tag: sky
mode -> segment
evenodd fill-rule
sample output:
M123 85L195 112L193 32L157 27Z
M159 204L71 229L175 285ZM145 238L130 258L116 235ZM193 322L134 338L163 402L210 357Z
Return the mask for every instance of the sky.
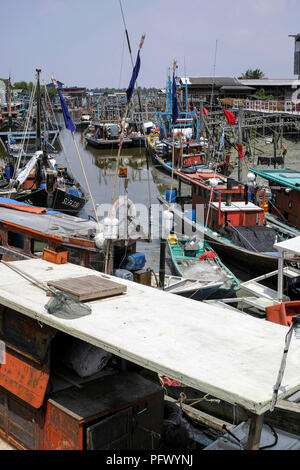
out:
M268 78L295 78L293 67L294 41L289 35L300 33L300 0L121 0L134 62L142 33L147 33L141 56L141 67L137 85L143 87L165 88L167 76L175 58L178 65L177 76L238 76L250 68L260 68ZM49 84L52 74L67 86L81 86L89 88L127 88L130 80L132 65L126 41L119 0L0 0L1 22L0 77L6 78L10 75L13 83L20 80L35 81L35 68L42 68L42 80Z

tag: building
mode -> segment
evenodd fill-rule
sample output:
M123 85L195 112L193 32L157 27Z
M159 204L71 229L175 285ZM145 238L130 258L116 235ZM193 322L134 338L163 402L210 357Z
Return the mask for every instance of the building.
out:
M237 79L232 77L180 77L177 84L181 87L183 94L185 87L187 87L189 99L190 101L202 99L205 102L209 102L212 94L216 97L221 98L229 97L240 98L246 98L255 92L256 89L242 83Z
M295 92L300 89L300 80L296 79L238 79L234 77L180 77L177 81L179 87L181 88L182 98L185 96L185 90L187 87L188 97L191 102L199 100L203 100L203 102L210 102L212 94L216 98L235 98L237 99L250 98L258 92L264 89L264 95L273 95L275 100L291 100Z

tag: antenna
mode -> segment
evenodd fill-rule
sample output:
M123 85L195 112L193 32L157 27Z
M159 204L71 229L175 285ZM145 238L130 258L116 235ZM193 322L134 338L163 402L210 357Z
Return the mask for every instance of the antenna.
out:
M215 76L216 64L217 50L218 44L218 40L216 40L215 53L214 59L213 76L212 90L211 97L210 105L212 109L213 98L214 88Z

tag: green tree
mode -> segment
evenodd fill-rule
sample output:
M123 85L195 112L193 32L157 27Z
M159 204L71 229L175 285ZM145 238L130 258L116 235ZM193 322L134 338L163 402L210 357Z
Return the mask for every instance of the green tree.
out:
M240 79L259 79L266 78L264 73L262 70L258 69L249 69L238 78Z
M14 89L22 89L24 91L28 90L28 86L27 82L23 81L19 81L21 82L15 82L13 86Z

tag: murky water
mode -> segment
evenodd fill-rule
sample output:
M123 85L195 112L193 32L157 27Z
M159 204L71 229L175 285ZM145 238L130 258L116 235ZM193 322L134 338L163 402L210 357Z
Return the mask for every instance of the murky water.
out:
M144 204L147 208L152 204L156 204L158 195L163 194L170 186L171 177L154 168L149 161L147 165L145 147L122 149L121 156L121 164L127 167L128 184L127 191L128 197L134 203ZM76 132L75 136L95 204L111 204L117 153L118 149L99 150L86 145L81 132ZM62 127L60 138L62 148L56 156L58 162L70 167L73 175L86 190L86 184L71 133L65 129L62 114L58 114L58 120ZM276 155L281 155L281 147L286 147L288 150L286 158L286 167L294 169L300 169L300 142L284 139L283 138ZM150 243L139 243L137 249L146 253L147 264L157 271L159 264L159 240L155 240ZM265 139L260 139L256 145L262 152L257 152L253 165L257 167L257 155L273 156L273 144L267 144ZM125 179L118 177L115 192L115 199L125 193ZM249 159L242 159L243 179L245 179L253 161ZM85 218L89 215L94 215L91 200L79 215ZM237 158L232 151L232 163L236 165L232 176L237 177ZM267 168L265 165L260 168Z

